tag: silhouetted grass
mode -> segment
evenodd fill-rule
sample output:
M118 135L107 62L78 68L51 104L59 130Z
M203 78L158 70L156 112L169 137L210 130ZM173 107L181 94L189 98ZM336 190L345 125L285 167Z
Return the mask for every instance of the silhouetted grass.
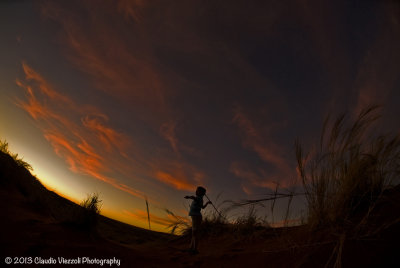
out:
M216 205L216 209L210 207L204 214L201 226L199 233L202 238L228 236L232 238L251 238L254 232L263 229L270 229L269 225L262 219L258 216L255 206L250 206L247 213L234 219L227 219L229 218L228 214L232 207L220 208L228 202L225 201ZM166 209L167 213L172 217L171 223L168 227L171 231L171 233L177 233L185 237L190 237L192 234L191 223L191 219L185 220L176 216L170 210ZM216 203L219 198L216 198Z
M17 153L13 153L9 151L9 145L7 141L0 140L0 151L11 156L14 160L17 165L31 171L33 170L32 166L19 157Z
M260 217L258 215L255 205L251 205L249 208L247 213L239 217L234 221L234 225L233 225L235 232L239 233L240 235L247 236L252 235L255 231L267 228L270 228L269 224L264 220Z
M294 225L297 225L293 222L301 222L301 219L290 219L290 209L292 204L293 198L297 196L304 195L303 193L297 193L289 188L281 189L280 190L279 185L277 182L274 192L269 194L264 194L264 197L257 199L248 199L237 201L227 200L226 203L230 203L231 205L230 209L233 209L241 207L250 206L249 211L255 210L255 206L259 206L263 208L268 208L268 203L271 210L267 210L267 214L264 219L259 218L259 221L261 221L263 226L268 226L277 225L286 227ZM278 222L275 222L274 215L277 200L287 200L287 203L285 213L283 219ZM266 220L269 215L270 219L270 223Z
M308 205L308 223L313 226L335 226L356 225L364 222L367 218L385 189L393 185L400 176L400 140L398 135L391 137L380 135L373 135L371 127L378 117L376 113L378 107L370 107L360 113L355 122L346 127L346 116L341 114L331 126L330 133L327 129L330 122L326 119L321 137L319 149L310 156L304 155L300 143L296 141L296 154L298 165L298 169L306 194Z
M96 215L100 213L101 205L102 200L99 199L99 194L97 193L91 193L93 194L88 194L87 198L84 199L80 204L84 209L93 214L97 214Z
M385 190L390 188L399 183L400 173L400 139L399 135L390 136L386 135L377 135L372 127L379 117L377 105L363 110L353 122L349 122L348 117L344 114L340 116L331 124L329 118L325 120L319 146L309 154L304 153L299 141L296 141L296 155L298 166L298 171L302 180L308 204L308 224L314 229L332 230L337 236L337 244L327 265L333 263L334 267L341 267L341 257L345 240L349 238L355 239L375 233L383 228L372 224L371 217ZM380 223L387 227L388 223Z
M185 220L185 219L176 215L171 211L169 209L165 209L166 213L170 216L171 220L170 219L171 223L167 226L167 229L170 229L170 233L173 234L178 234L185 235L187 234L187 230L191 228L189 221L190 220Z
M220 215L219 213L212 213L205 215L201 227L199 231L202 237L207 238L218 237L222 237L229 238L235 240L250 240L257 237L257 233L260 232L271 229L268 223L260 217L259 217L256 209L254 205L250 205L246 213L233 219L229 219L229 217L226 211ZM191 235L191 228L188 228L186 233Z
M102 200L100 200L99 195L98 193L91 193L93 194L88 194L88 195L80 204L80 206L84 209L77 210L78 213L72 221L76 223L79 227L84 229L94 231L97 225L98 219L98 217L100 213Z
M0 184L7 185L12 187L16 187L22 195L28 199L32 204L36 204L35 207L40 207L41 203L45 202L47 195L42 195L43 191L47 190L40 182L37 178L30 173L32 169L31 165L30 165L18 157L18 154L15 154L9 151L8 144L6 141L0 141L0 158L1 162L0 177Z

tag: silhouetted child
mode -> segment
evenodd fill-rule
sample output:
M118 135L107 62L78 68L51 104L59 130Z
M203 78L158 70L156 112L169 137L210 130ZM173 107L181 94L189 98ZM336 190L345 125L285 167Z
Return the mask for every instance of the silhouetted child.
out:
M211 204L211 201L208 201L204 206L203 203L203 197L206 193L206 189L200 186L196 188L196 196L186 196L183 198L187 199L191 199L193 200L190 206L189 216L191 216L192 220L192 237L190 247L190 251L195 254L198 253L197 246L198 248L199 236L199 229L202 221L202 217L201 210L202 209L206 208L208 204Z

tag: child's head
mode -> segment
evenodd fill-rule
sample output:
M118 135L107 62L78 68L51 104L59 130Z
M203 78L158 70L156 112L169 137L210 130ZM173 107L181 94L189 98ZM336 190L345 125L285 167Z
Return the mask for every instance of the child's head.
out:
M196 195L199 196L204 196L206 193L206 189L204 187L198 186L200 187L197 187L196 191Z

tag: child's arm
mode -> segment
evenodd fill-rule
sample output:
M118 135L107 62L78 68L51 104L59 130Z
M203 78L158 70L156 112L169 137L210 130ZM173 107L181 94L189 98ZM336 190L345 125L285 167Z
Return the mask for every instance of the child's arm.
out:
M193 199L194 201L195 197L193 196L186 196L183 198L188 199Z
M206 208L208 204L213 204L211 203L213 202L209 201L201 208L204 209Z

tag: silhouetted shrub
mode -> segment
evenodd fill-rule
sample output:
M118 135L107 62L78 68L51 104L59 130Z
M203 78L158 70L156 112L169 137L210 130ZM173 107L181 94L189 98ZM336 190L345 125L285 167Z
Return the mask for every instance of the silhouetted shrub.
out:
M79 209L77 214L78 214L76 218L76 222L79 226L80 227L87 230L95 230L96 226L97 226L98 216L100 214L101 204L102 200L99 199L99 194L97 193L92 193L94 194L89 194L86 199L85 199L80 203L81 209Z

